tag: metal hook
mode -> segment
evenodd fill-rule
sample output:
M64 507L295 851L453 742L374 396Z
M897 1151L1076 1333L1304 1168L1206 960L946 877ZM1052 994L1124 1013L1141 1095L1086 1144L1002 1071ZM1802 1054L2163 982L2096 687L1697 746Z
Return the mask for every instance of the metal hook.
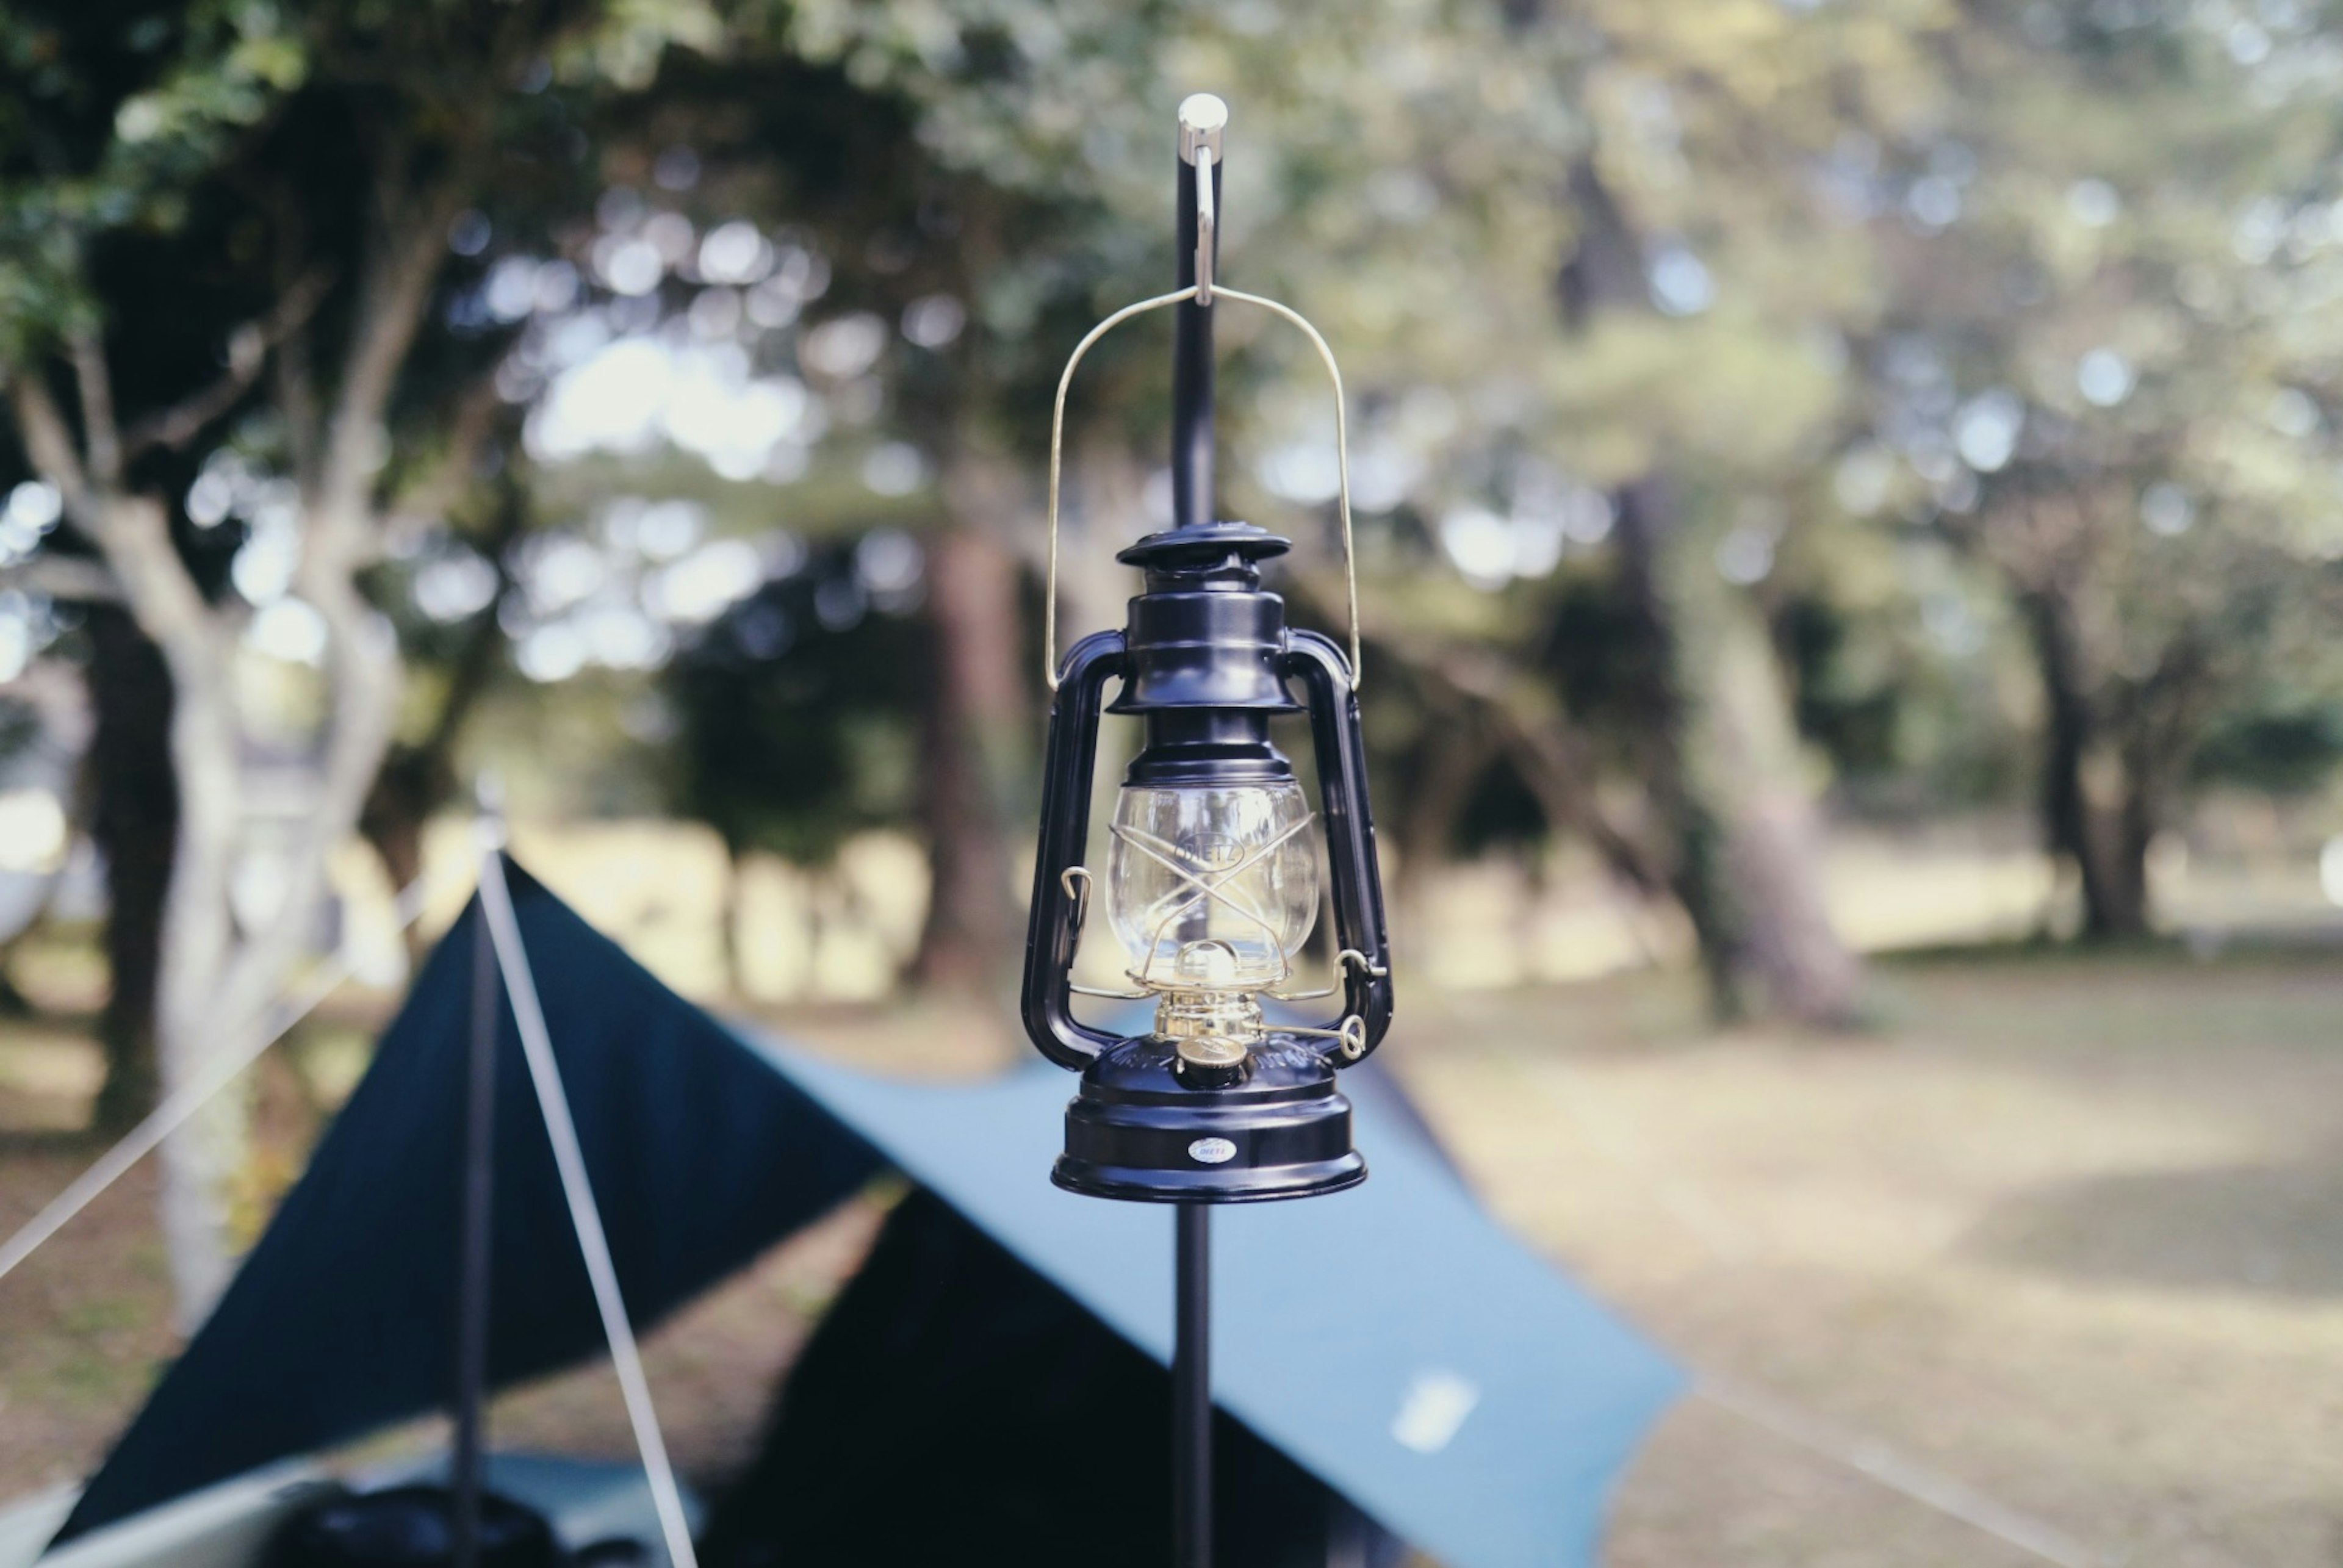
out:
M1197 236L1195 260L1195 301L1199 307L1208 308L1214 303L1213 262L1215 252L1216 208L1212 178L1214 156L1212 147L1199 147L1194 163L1196 174Z
M1199 92L1182 100L1177 112L1179 157L1195 169L1197 236L1195 258L1196 304L1207 309L1213 304L1217 217L1212 173L1221 154L1229 112L1226 103L1215 95Z
M1389 968L1376 966L1362 950L1343 948L1335 957L1336 977L1332 982L1321 989L1302 992L1272 991L1264 993L1284 1001L1315 1000L1335 995L1343 989L1342 970L1354 969L1371 980L1389 978Z
M1075 865L1068 867L1061 873L1060 885L1070 905L1069 915L1070 940L1067 953L1069 963L1079 953L1090 904L1092 883L1091 874L1086 867Z
M1202 297L1202 285L1181 289L1121 307L1093 327L1077 345L1062 371L1054 399L1049 466L1047 576L1045 593L1045 680L1052 692L1061 687L1057 632L1059 544L1064 409L1073 374L1090 349L1112 328L1137 316ZM1278 301L1222 286L1212 289L1211 299L1225 298L1265 308L1301 329L1310 339L1330 377L1334 397L1338 456L1338 503L1348 615L1351 688L1354 693L1363 684L1363 665L1352 510L1345 394L1340 368L1325 339L1303 316Z

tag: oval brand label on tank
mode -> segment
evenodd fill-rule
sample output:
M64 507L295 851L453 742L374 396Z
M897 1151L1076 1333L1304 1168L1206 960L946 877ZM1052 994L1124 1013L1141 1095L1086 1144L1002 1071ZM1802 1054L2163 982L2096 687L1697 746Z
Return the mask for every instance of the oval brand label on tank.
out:
M1228 1139L1217 1137L1208 1137L1192 1141L1188 1147L1188 1152L1193 1160L1208 1165L1218 1165L1233 1158L1237 1151L1235 1144Z

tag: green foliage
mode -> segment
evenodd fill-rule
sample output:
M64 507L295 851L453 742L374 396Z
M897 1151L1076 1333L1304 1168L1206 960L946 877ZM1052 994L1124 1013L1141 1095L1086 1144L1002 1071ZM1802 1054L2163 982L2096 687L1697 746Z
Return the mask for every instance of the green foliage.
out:
M1637 712L1600 493L1658 469L1675 478L1692 552L1771 618L1805 733L1855 800L1911 805L2027 799L2030 659L2006 546L2044 491L2087 498L2080 543L2110 725L2206 712L2208 691L2258 703L2257 657L2300 590L2284 566L2329 553L2333 460L2289 391L2321 401L2329 294L2313 218L2332 158L2310 73L2243 67L2203 10L1952 8L1929 2L1811 9L1740 0L1547 9L1393 0L1371 5L850 5L821 0L772 19L790 50L907 107L926 165L957 174L974 338L958 367L989 389L1006 437L1030 454L1041 426L1038 397L1075 332L1170 276L1166 127L1180 95L1207 86L1232 100L1224 276L1292 301L1325 327L1349 372L1362 487L1363 585L1385 658L1425 638L1491 645L1550 677L1614 767L1633 768ZM1280 329L1235 313L1223 318L1224 490L1233 510L1304 536L1292 588L1323 608L1327 421L1313 367ZM1160 334L1139 327L1104 347L1074 398L1076 427L1146 451L1161 431ZM2098 347L2122 355L2135 392L2110 408L2081 393L2077 367ZM1607 297L1644 308L1582 308L1604 222L1632 238ZM1423 771L1405 748L1443 743L1440 728L1385 716L1394 777ZM2021 435L2000 457L1977 444L1998 399L2016 398ZM2273 257L2238 250L2239 224L2279 232ZM1461 543L1493 547L1460 581ZM2323 23L2283 18L2307 49ZM2105 186L2117 216L2086 221ZM2181 671L2175 648L2209 650Z
M813 0L243 4L94 13L16 4L0 27L0 353L98 325L143 347L119 372L130 414L182 395L276 292L248 176L282 176L346 285L363 226L364 117L427 160L485 147L464 199L489 238L449 258L400 400L386 486L401 487L450 449L453 394L493 363L508 369L504 445L560 371L541 343L561 318L680 336L709 282L673 264L647 296L605 287L594 248L638 231L594 209L606 194L686 220L691 242L734 218L820 262L827 286L737 342L753 376L794 378L841 409L795 479L718 477L688 452L591 453L531 474L544 514L582 536L613 494L690 498L724 538L786 532L824 552L881 528L915 535L945 518L934 476L970 451L1010 457L1032 479L1060 364L1091 321L1170 279L1170 118L1189 90L1232 100L1223 277L1292 303L1325 328L1349 377L1371 659L1402 676L1369 683L1385 773L1412 786L1455 739L1432 665L1442 649L1489 649L1554 693L1606 786L1640 781L1649 689L1614 524L1621 488L1664 474L1683 514L1670 541L1710 606L1769 626L1813 759L1857 806L1896 810L2026 799L2043 707L2031 617L2046 602L2073 625L2099 751L2167 755L2197 775L2306 782L2328 766L2343 396L2343 213L2328 16L2316 6L2013 4L1540 3ZM683 796L738 842L809 848L904 807L898 761L916 735L908 626L886 616L742 663L726 639L805 586L787 578L688 636L665 682L687 719ZM1222 316L1226 508L1298 536L1292 596L1322 625L1332 592L1328 403L1308 348L1280 325L1234 310ZM1166 418L1161 320L1101 346L1075 391L1073 443L1155 459ZM219 448L272 474L294 463L280 424L242 417L154 470L178 495ZM575 304L518 320L483 304L496 266L542 262L583 280ZM1516 760L1499 754L1475 786L1458 841L1520 832L1527 797ZM814 330L866 314L889 330L867 368L828 379L801 353ZM441 556L490 545L485 512L459 504L447 530L380 580L387 599ZM913 447L925 478L883 496L861 478L873 451ZM966 307L966 329L922 346L896 328L930 300ZM436 659L457 639L400 610L413 648ZM338 284L317 330L346 333L357 306ZM671 186L654 171L678 147L699 172ZM527 10L526 47L497 31Z
M166 232L185 222L191 186L208 176L306 79L309 48L276 6L261 0L211 0L194 5L129 10L14 5L0 16L0 354L14 359L61 331L93 329L103 314L85 272L88 246L96 236L120 228Z
M857 573L853 550L830 548L732 608L681 649L661 682L678 722L668 753L682 809L716 828L735 853L764 849L807 862L823 862L856 829L900 821L914 809L925 629L903 613L909 605L874 610Z

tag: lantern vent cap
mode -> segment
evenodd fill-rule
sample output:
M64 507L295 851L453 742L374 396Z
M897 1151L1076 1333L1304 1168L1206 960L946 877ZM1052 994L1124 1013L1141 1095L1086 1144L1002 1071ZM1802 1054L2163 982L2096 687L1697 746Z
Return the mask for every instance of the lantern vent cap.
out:
M1249 523L1225 520L1175 528L1148 535L1118 553L1116 560L1151 571L1192 569L1210 567L1234 558L1252 563L1284 555L1292 549L1291 540Z

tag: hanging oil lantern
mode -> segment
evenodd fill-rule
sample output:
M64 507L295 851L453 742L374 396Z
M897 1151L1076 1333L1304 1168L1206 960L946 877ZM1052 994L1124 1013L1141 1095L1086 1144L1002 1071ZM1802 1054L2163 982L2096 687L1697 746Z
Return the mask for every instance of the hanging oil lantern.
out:
M1291 308L1215 282L1218 163L1224 107L1200 96L1181 113L1182 287L1110 315L1079 344L1058 387L1051 465L1047 676L1053 694L1023 993L1025 1027L1042 1054L1081 1076L1052 1177L1061 1188L1111 1198L1210 1203L1295 1197L1338 1191L1365 1178L1336 1074L1376 1048L1393 1015L1387 942L1356 698L1360 654L1342 378L1323 338ZM1338 503L1351 627L1348 647L1287 623L1282 598L1262 588L1262 563L1288 552L1290 542L1254 525L1212 519L1211 320L1229 301L1273 313L1308 334L1332 381L1337 410ZM1116 558L1143 574L1123 628L1088 635L1058 660L1055 609L1060 463L1066 394L1084 353L1120 322L1163 307L1180 311L1174 391L1174 526L1140 539ZM1084 865L1100 722L1107 715L1136 718L1143 736L1112 808L1104 874ZM1110 990L1076 984L1072 966L1086 929L1099 913L1121 953L1126 985ZM1313 990L1301 978L1302 951L1322 907L1321 854L1331 895L1335 974ZM1077 995L1151 1003L1152 1020L1142 1033L1121 1034L1077 1017ZM1317 785L1315 809L1272 733L1279 721L1306 718ZM1340 997L1332 1015L1292 1022L1296 1003Z

